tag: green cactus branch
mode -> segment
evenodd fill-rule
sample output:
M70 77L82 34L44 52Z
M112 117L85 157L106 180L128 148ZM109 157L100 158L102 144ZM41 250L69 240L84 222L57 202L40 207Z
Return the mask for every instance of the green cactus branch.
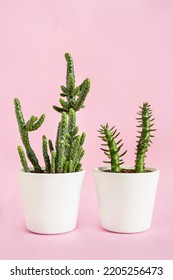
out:
M53 145L52 140L49 139L48 142L49 149L50 153L53 153L51 152L55 150L54 149Z
M68 126L69 142L68 140L69 144L70 149L72 145L72 144L75 139L79 129L76 125L76 115L75 111L71 108L69 112L68 125Z
M29 131L33 131L37 130L40 126L41 128L42 123L43 124L45 117L44 113L42 116L41 114L41 116L38 120L38 121L34 123L31 130Z
M75 171L77 172L81 170L82 166L82 164L80 162L77 166Z
M135 171L140 173L145 171L145 162L146 154L148 150L148 148L152 142L151 139L153 136L151 133L156 130L152 128L154 124L153 125L154 118L152 118L152 111L149 104L147 103L143 103L143 106L139 108L141 109L139 113L138 112L139 117L137 119L139 123L138 127L141 128L141 131L138 131L140 135L136 137L138 137L138 138L136 150L135 170Z
M123 164L123 160L121 159L125 154L128 151L126 151L121 154L120 155L120 150L123 145L121 142L122 142L122 139L117 142L116 143L116 138L118 137L120 133L117 133L117 131L113 126L110 130L108 123L105 125L101 125L101 129L99 131L100 135L99 137L104 141L103 146L107 146L107 148L101 148L101 149L109 159L108 161L103 161L106 163L110 163L111 165L111 171L114 172L118 173L121 172L121 164Z
M36 122L38 118L34 116L31 116L30 120L26 123L25 128L27 131L32 131L33 126L35 122Z
M51 173L55 173L56 171L56 153L53 149L51 152Z
M42 151L45 164L45 171L48 173L50 173L51 169L51 165L50 160L48 153L48 145L46 136L44 135L42 138Z
M24 152L21 146L18 146L18 151L21 162L22 165L25 172L30 172L27 162Z
M28 122L26 124L23 115L21 106L20 102L16 97L14 100L15 111L19 129L20 133L21 139L25 148L27 156L29 160L32 164L34 169L34 172L38 173L42 173L43 172L41 168L38 160L30 144L29 139L28 132L39 128L42 124L46 115L42 115L38 121L37 122L37 117L32 116ZM19 149L18 149L18 153L20 151L19 156L20 154L20 159L22 155L21 149Z
M59 124L58 131L57 139L56 142L57 160L57 170L55 170L59 173L63 173L63 169L65 160L66 160L65 155L66 142L67 126L67 115L64 111L61 115L61 120Z
M81 163L80 163L83 157L85 152L84 153L83 145L85 140L86 134L82 132L82 135L77 135L78 131L78 127L76 125L76 115L75 111L71 108L68 115L65 111L61 115L61 120L59 123L57 133L55 146L56 148L56 172L60 173L73 172L79 171L82 167Z
M79 151L80 147L80 138L82 138L78 135L73 143L72 142L71 151L70 160L72 160L74 165L75 168L77 162L78 162Z
M37 117L33 116L32 116L28 122L26 123L25 128L27 131L34 131L38 129L42 124L44 121L45 117L44 113L39 119Z
M77 111L81 109L79 108L84 108L84 102L86 98L90 88L90 83L89 79L85 79L83 83L81 84L79 94L78 92L78 97L75 102L74 107L75 111Z
M53 109L59 113L61 113L65 111L66 113L66 110L55 105L53 105Z
M62 107L59 107L54 105L53 107L56 111L61 113L64 112L69 113L69 112L71 108L75 110L75 111L79 111L82 108L84 108L84 102L87 96L90 89L90 81L87 77L84 81L80 86L75 87L75 76L74 69L73 60L70 54L66 52L65 57L67 63L66 78L66 86L61 86L62 93L60 94L62 98L60 98L59 102Z
M75 87L75 80L74 67L73 60L70 54L69 53L65 53L65 58L67 62L67 66L66 81L66 87L68 90L69 91L73 91Z

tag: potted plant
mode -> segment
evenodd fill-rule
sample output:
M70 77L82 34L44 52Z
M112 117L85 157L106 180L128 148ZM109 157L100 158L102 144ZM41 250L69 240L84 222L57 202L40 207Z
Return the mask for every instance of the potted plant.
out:
M62 115L58 125L55 145L44 135L42 138L42 150L45 166L41 166L35 152L31 146L29 138L29 132L37 130L42 124L45 118L44 113L39 119L33 115L27 122L24 119L20 102L17 98L14 99L15 111L21 138L25 151L18 145L18 151L23 168L19 173L20 186L24 209L26 225L27 229L33 232L45 234L54 234L67 232L73 230L76 226L80 197L82 183L85 171L82 168L81 161L85 152L83 146L85 139L86 133L78 134L79 127L76 124L76 112L84 107L84 102L90 88L90 83L89 79L85 79L83 83L79 86L75 87L75 77L72 57L67 52L65 56L67 64L66 86L61 86L62 91L60 101L61 107L54 106L52 107ZM32 168L27 164L27 157L30 162Z
M148 103L143 103L142 107L140 107L139 117L137 119L139 123L138 127L141 128L139 132L136 150L136 158L134 167L123 167L123 157L127 151L121 152L121 149L123 145L122 140L123 139L117 140L120 133L114 127L110 128L108 124L102 125L99 131L100 135L99 136L103 141L101 149L109 159L106 163L110 163L111 166L99 167L94 170L94 174L101 222L102 227L110 231L124 233L131 233L144 231L150 228L158 179L159 175L159 169L153 168L145 167L145 162L146 154L151 143L152 134L155 129L153 129L153 124L154 118L152 118L152 111Z

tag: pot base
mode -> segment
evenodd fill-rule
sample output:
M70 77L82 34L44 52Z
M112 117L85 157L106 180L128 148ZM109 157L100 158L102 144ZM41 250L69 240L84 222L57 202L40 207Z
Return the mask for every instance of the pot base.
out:
M151 227L148 228L148 229L137 231L131 231L133 232L126 231L128 232L122 231L116 231L107 229L103 227L102 227L104 230L112 233L119 234L138 234L143 233L149 231Z
M69 233L76 229L76 226L74 226L68 229L64 230L50 231L51 230L47 231L46 230L40 231L32 229L30 229L30 228L26 226L26 229L30 232L35 234L44 235L57 235Z
M112 229L105 227L102 225L101 225L104 230L107 231L114 233L121 234L136 234L148 231L151 229L151 224L149 227L141 229L135 230L122 230L124 229L120 230L116 229Z

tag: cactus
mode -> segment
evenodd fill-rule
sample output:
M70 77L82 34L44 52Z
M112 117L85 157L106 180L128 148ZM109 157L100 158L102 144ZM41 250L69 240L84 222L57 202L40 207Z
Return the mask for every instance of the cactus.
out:
M84 108L84 102L90 89L90 81L88 78L84 80L82 84L79 86L75 87L75 77L73 61L71 56L69 53L65 53L65 58L67 62L66 81L66 87L62 85L61 88L62 92L60 95L66 99L60 98L60 103L62 107L58 107L54 105L53 108L57 111L61 113L65 111L65 112L69 113L69 112L71 108L75 110L75 111L79 111L82 108Z
M137 132L141 135L136 137L140 138L137 140L136 155L134 170L131 171L137 173L145 172L145 162L146 154L150 145L151 142L152 144L151 138L154 137L151 133L157 129L153 129L153 125L154 118L152 118L152 110L150 109L150 105L146 102L144 102L142 107L140 107L140 112L138 113L139 117L137 119L139 123L138 127L142 128L142 130ZM109 161L103 161L106 163L110 163L111 165L111 172L117 172L115 173L124 172L126 171L121 169L121 165L125 162L120 158L123 157L127 151L123 152L121 155L119 154L120 150L123 145L122 143L122 139L118 141L114 140L119 136L120 133L117 133L117 131L113 126L110 130L108 124L104 125L101 125L101 129L99 130L100 136L99 136L105 143L101 144L104 146L108 146L108 148L101 148L101 149L109 159ZM128 170L127 172L132 172Z
M152 144L151 137L153 137L153 135L151 133L156 130L152 128L154 124L153 125L154 118L152 118L152 110L150 109L150 105L147 103L143 103L143 106L139 108L141 109L139 113L137 114L141 117L138 117L137 119L139 123L138 127L142 129L141 131L137 131L140 133L140 136L136 136L139 138L137 142L136 153L135 167L135 171L139 173L141 172L145 172L145 162L146 154L150 145L151 142Z
M99 133L102 135L98 136L106 143L101 144L104 146L108 146L108 149L102 148L101 149L110 160L111 161L103 161L106 163L110 163L111 165L111 171L114 172L118 173L121 172L121 164L123 164L123 160L121 159L125 154L128 151L126 151L121 154L119 154L121 147L123 146L122 139L118 141L116 141L116 139L119 135L121 133L117 133L117 129L113 129L115 128L113 126L110 130L108 123L105 125L101 125L101 130L100 128Z
M25 122L22 111L20 102L16 97L14 101L16 116L22 141L25 148L27 157L33 166L35 173L64 173L81 171L82 166L81 161L85 153L83 146L86 136L83 132L81 136L77 134L79 129L76 123L76 111L78 111L84 107L84 102L90 88L90 82L88 78L79 86L75 88L75 77L72 57L67 52L65 56L67 63L66 86L67 87L61 86L62 91L61 96L66 98L67 100L60 98L61 109L53 105L54 109L61 113L61 119L58 124L55 146L49 138L48 142L44 134L42 138L42 151L45 167L42 169L36 156L30 144L28 135L30 131L37 130L42 124L45 118L44 113L39 119L33 115L29 120L30 121ZM25 172L30 172L24 152L21 146L18 146L18 151L23 168Z
M33 131L38 129L42 124L44 121L45 117L44 113L39 119L33 115L27 123L25 123L20 102L17 98L14 99L15 111L17 120L20 133L21 139L25 148L27 156L29 160L33 166L34 170L34 172L38 173L42 173L43 172L41 168L38 160L35 153L30 144L29 137L28 135L30 131ZM24 170L28 172L28 169L26 164L26 160L22 151L20 147L18 147L18 150L22 165L23 165Z

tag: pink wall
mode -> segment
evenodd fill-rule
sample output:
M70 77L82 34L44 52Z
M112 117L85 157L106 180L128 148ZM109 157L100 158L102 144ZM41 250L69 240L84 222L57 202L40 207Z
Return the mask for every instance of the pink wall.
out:
M115 0L90 0L86 1L74 0L36 0L0 0L0 83L1 105L0 113L1 123L0 151L1 156L0 215L0 240L3 244L0 252L1 258L90 258L118 258L173 258L173 243L172 239L173 229L173 206L172 202L173 190L171 181L173 151L172 147L173 139L173 108L172 104L173 98L173 2L168 0L134 0L130 1L126 0L119 1ZM17 97L21 100L26 119L33 114L38 116L45 112L47 117L45 123L41 129L31 135L31 139L37 153L41 156L41 135L45 134L54 140L59 116L52 108L53 104L57 105L60 91L60 85L65 83L65 64L64 54L67 50L74 57L77 84L81 83L84 78L89 77L91 81L91 90L86 103L86 108L78 114L81 131L87 131L86 150L86 155L83 161L86 171L86 175L80 210L78 230L63 237L42 237L29 234L24 230L23 219L23 212L20 199L16 171L20 166L16 148L20 141L13 106L13 98ZM93 180L92 170L95 166L102 165L103 155L99 149L100 142L97 136L97 130L101 123L108 122L117 125L124 140L125 148L129 150L125 157L127 165L133 165L136 135L136 112L144 100L151 103L156 120L154 125L157 129L153 145L148 154L147 165L161 168L161 174L153 221L153 228L148 233L127 236L113 235L102 230L98 224L98 212ZM53 249L55 242L60 249L64 240L71 250L66 249L58 250ZM164 239L165 244L163 248L160 242ZM112 240L115 244L112 250ZM41 250L38 244L42 246Z

